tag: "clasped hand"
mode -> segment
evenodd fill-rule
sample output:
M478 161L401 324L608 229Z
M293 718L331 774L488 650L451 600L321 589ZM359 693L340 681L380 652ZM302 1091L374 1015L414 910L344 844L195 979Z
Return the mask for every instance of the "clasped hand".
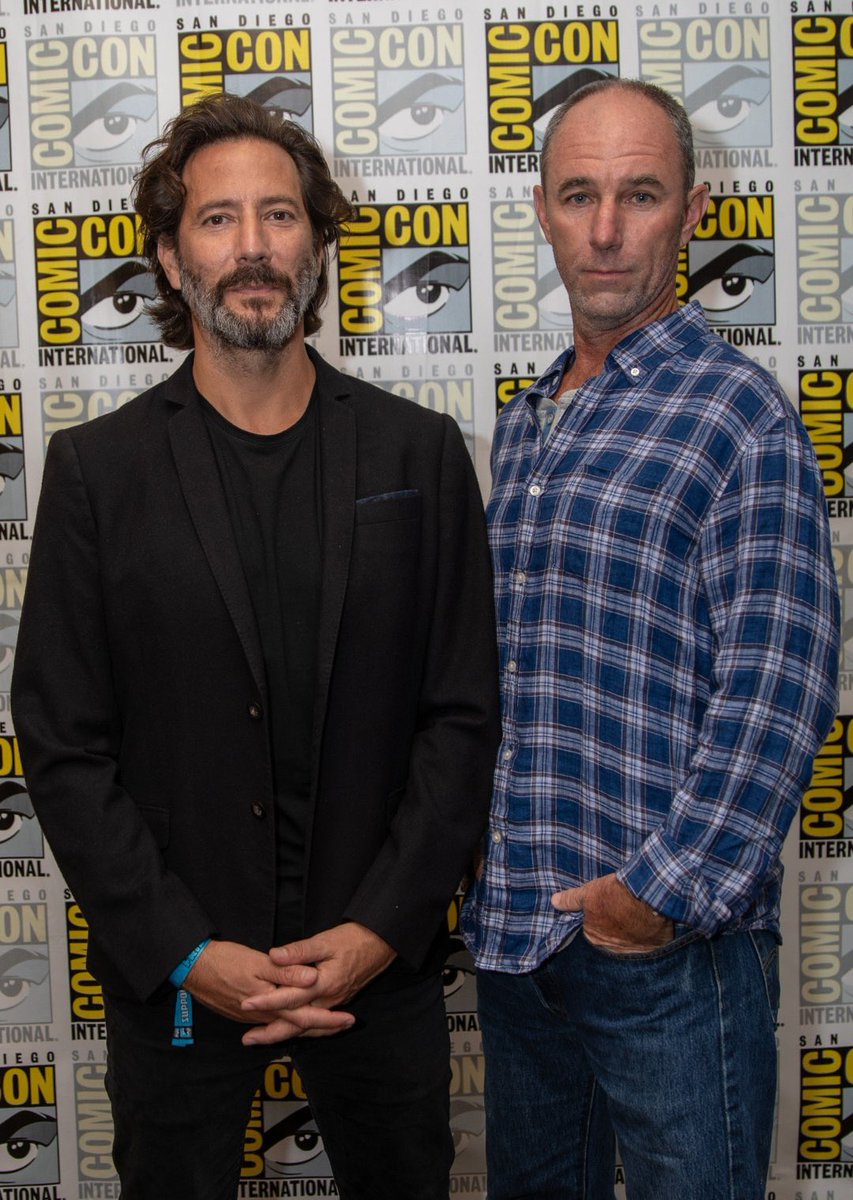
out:
M274 948L267 955L233 942L211 941L183 984L198 1001L227 1018L252 1026L242 1038L245 1045L272 1044L294 1037L317 1037L334 1035L352 1026L355 1017L336 1007L346 1002L393 961L396 952L381 937L355 922L348 922L303 940Z

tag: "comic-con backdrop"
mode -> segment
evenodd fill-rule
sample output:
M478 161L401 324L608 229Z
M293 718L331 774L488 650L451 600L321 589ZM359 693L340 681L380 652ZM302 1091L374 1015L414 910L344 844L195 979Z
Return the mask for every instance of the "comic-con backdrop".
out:
M824 474L847 626L840 711L787 846L779 1098L769 1200L839 1200L853 1197L853 466L853 11L851 0L648 0L494 5L386 0L0 0L0 1200L110 1198L120 1194L110 1157L111 1125L104 1089L104 1031L101 991L86 969L87 925L44 843L23 780L7 693L45 446L55 431L116 408L173 370L179 356L161 346L144 308L153 284L143 264L130 191L141 149L178 110L220 90L249 95L314 132L357 213L342 247L318 348L336 365L458 420L487 492L489 447L496 411L543 370L571 338L570 313L531 204L542 134L552 109L577 85L607 76L641 76L677 94L694 124L698 173L714 199L679 268L679 295L700 299L716 331L776 374L810 432ZM283 1060L267 1070L247 1121L241 1197L335 1196L328 1163L297 1073ZM485 1194L481 1050L470 961L456 935L445 978L452 1047L453 1194ZM683 1064L701 1088L701 1062Z

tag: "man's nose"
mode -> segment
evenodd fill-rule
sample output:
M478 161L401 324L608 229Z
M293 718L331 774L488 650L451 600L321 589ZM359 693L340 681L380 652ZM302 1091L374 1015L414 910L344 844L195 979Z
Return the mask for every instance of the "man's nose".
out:
M611 248L620 244L622 237L619 207L617 201L604 199L596 206L591 233L591 240L593 245L600 249Z
M242 218L239 225L237 248L237 257L243 261L248 260L252 261L268 258L270 254L269 243L266 227L263 221L253 215L247 215Z

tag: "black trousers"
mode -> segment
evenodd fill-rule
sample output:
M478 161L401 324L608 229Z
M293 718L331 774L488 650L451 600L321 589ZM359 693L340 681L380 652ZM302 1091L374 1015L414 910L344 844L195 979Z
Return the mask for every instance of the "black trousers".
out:
M296 1039L270 1047L244 1047L239 1040L246 1028L194 1004L194 1046L171 1047L174 992L159 1003L144 1005L105 996L108 1059L106 1083L114 1115L114 1158L125 1200L234 1200L244 1156L244 1135L254 1094L271 1062L287 1054L298 1071L341 1197L354 1200L447 1200L453 1148L449 1127L449 1040L439 976L414 981L376 981L346 1007L359 1018L352 1029L329 1038ZM302 1150L307 1158L318 1138L296 1112L279 1130L282 1147L289 1129L297 1154L280 1153L277 1169L285 1175Z

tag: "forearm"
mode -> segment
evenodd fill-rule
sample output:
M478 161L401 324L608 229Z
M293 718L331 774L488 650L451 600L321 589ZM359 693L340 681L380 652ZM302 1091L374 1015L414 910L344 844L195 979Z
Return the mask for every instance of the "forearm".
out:
M839 623L837 590L820 482L808 451L785 425L743 453L740 469L719 501L702 537L700 564L715 647L707 699L691 759L666 813L618 874L632 893L665 915L710 935L742 918L777 863L784 839L810 777L814 758L829 730L835 713Z

